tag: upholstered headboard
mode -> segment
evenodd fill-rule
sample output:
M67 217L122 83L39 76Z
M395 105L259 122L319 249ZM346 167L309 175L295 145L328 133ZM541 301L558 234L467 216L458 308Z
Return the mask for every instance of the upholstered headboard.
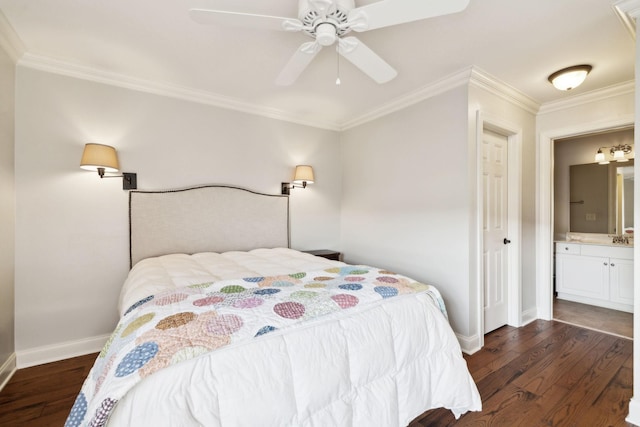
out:
M259 248L289 247L289 205L287 196L264 194L232 186L208 185L190 188L161 191L130 191L129 196L130 253L131 267L144 258L174 253L221 252L236 250L244 251Z

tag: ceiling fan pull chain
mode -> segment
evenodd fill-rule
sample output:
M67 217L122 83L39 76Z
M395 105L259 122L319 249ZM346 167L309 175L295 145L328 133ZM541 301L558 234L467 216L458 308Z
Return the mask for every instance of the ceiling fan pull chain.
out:
M336 85L341 85L340 74L340 59L339 48L339 44L340 43L336 44L336 48L337 64L337 74Z

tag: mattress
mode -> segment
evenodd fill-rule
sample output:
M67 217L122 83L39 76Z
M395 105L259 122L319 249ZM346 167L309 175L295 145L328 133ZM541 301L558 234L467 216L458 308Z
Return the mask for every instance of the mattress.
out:
M263 249L246 252L176 254L143 260L134 266L122 290L120 305L122 320L98 358L73 407L66 425L207 426L402 426L431 408L446 407L457 417L466 412L481 410L480 396L464 360L456 338L447 321L444 305L437 289L389 271L367 266L353 266L288 249Z

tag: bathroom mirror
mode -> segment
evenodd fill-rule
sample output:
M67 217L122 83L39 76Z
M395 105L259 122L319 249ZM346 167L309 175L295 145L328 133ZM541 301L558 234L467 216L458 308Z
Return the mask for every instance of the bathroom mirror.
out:
M614 162L604 165L593 163L570 166L570 214L569 223L570 231L575 232L613 234L623 234L633 232L634 160L626 162Z

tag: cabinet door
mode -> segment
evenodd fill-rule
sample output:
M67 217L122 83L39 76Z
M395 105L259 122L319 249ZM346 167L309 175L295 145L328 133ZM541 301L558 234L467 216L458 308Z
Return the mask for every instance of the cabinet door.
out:
M594 257L575 255L562 255L558 254L556 257L556 270L557 292L591 298L605 299L609 299L609 258Z
M633 305L634 303L633 260L610 258L610 287L611 293L610 297L611 301L621 303Z

